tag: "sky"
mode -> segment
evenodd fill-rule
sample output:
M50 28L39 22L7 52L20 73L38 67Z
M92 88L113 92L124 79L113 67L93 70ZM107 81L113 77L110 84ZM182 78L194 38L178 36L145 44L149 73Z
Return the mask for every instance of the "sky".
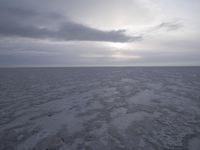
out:
M105 0L0 0L0 67L15 66L187 66L200 65L200 0Z

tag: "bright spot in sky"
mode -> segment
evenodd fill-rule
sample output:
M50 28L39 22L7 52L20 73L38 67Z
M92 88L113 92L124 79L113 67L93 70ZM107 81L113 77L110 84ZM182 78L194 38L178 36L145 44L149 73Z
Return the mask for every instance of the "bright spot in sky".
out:
M108 46L112 48L119 49L128 49L129 48L129 44L127 43L121 43L117 42L115 43L111 42L113 43L108 43Z
M131 59L135 60L133 59L140 59L141 57L142 56L134 55L130 55L124 54L120 52L116 52L118 53L114 53L112 56L112 58L123 60Z

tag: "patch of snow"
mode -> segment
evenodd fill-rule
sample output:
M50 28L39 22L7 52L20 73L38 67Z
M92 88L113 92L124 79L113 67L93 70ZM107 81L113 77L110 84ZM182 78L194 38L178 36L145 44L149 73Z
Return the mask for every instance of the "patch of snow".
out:
M114 110L112 110L111 114L110 112L111 118L113 118L118 117L122 115L126 114L127 110L126 108L122 107L118 108L114 108Z
M200 148L200 137L194 137L196 138L192 138L189 142L188 149L191 150L199 150Z
M146 105L150 105L152 104L151 101L153 98L157 98L157 97L152 90L143 90L145 91L141 91L135 95L130 98L127 99L127 102L130 104L139 104Z
M124 130L128 128L128 126L130 126L133 121L140 121L145 119L145 118L150 116L150 114L146 112L140 111L140 112L125 114L114 119L113 120L112 122L114 126L121 130Z

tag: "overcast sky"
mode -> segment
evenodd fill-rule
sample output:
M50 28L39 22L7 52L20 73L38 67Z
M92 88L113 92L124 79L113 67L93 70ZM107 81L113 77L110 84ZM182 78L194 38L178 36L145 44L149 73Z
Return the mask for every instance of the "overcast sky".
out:
M131 65L135 66L142 65L148 66L157 65L200 65L200 0L0 0L0 66L94 66L106 66Z

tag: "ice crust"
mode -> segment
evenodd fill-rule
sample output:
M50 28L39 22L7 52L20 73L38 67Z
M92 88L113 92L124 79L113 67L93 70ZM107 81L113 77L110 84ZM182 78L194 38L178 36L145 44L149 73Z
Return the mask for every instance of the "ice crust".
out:
M200 150L200 132L200 67L148 67L101 67L99 68L32 68L0 69L0 150L100 150L167 150Z

